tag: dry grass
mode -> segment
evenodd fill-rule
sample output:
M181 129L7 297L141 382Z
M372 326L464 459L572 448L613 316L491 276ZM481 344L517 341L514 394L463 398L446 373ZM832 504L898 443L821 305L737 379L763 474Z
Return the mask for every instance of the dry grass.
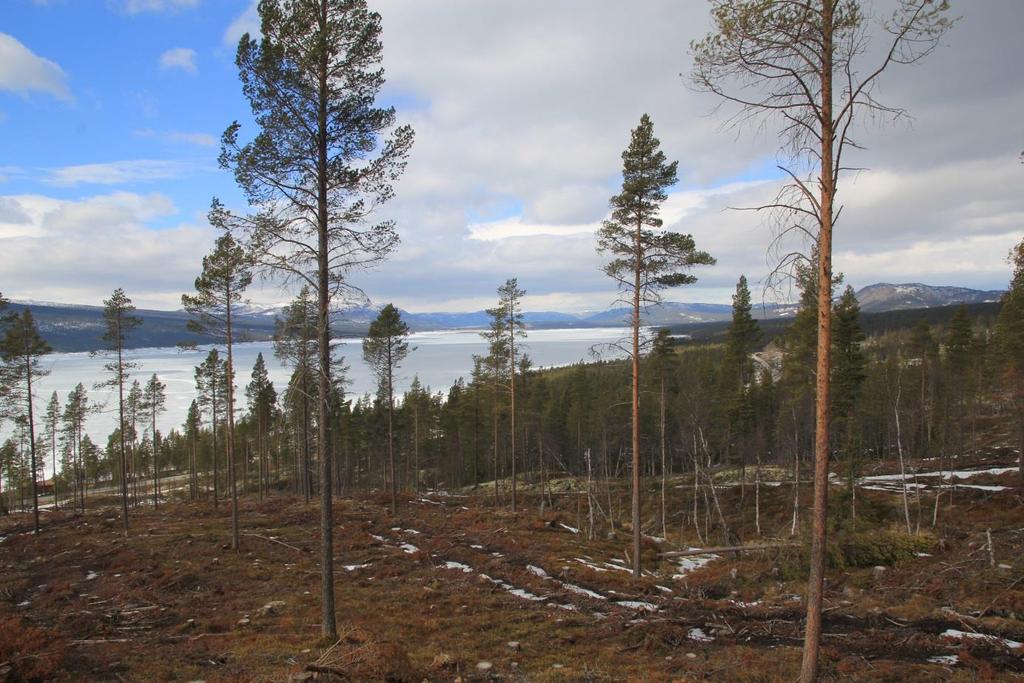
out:
M515 516L485 498L405 496L398 516L388 515L386 495L340 501L337 506L336 590L341 640L320 641L317 509L285 497L242 503L243 547L239 554L228 549L228 508L180 503L134 511L131 536L124 538L114 507L96 509L81 517L49 512L39 538L26 533L29 519L16 515L0 522L0 668L10 680L134 680L278 681L307 675L311 664L323 681L339 673L353 680L481 680L494 675L517 680L790 680L798 669L802 629L802 555L799 548L729 555L674 580L678 565L660 558L658 552L697 540L677 521L668 545L645 540L643 559L652 574L635 581L627 571L629 534L602 528L594 541L563 527L580 525L576 500L567 495L540 517L538 494L524 493L523 511ZM847 560L830 571L827 595L825 673L835 680L973 680L1021 675L1024 654L987 639L952 641L939 635L950 628L1024 641L1024 581L1020 581L1024 548L1024 511L1018 489L997 495L959 491L952 511L940 506L940 526L920 542L897 531L902 512L896 494L865 491L859 502L859 526L840 526L836 539ZM722 487L719 494L731 528L742 539L753 540L750 490L741 506L739 487ZM785 487L763 489L762 527L787 529L791 490ZM670 518L678 520L689 505L686 489L674 492ZM990 567L985 530L991 528L994 541L997 567ZM957 653L960 662L951 667L927 659ZM656 519L655 496L648 496L645 518ZM283 608L261 610L270 601L284 601ZM647 603L660 611L648 612L633 604ZM888 568L861 567L877 560ZM998 483L1016 485L1005 475Z

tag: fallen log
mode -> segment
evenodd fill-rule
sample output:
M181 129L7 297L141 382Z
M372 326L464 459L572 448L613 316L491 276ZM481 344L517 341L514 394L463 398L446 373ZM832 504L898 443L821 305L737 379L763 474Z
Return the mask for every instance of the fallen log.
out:
M255 537L269 542L278 544L298 552L308 552L300 548L289 544L274 538L252 533L242 533L243 536Z
M790 547L798 547L801 543L793 542L778 543L749 545L716 547L697 549L691 549L680 551L668 551L659 553L659 557L680 557L711 554L733 552L740 552L781 548Z

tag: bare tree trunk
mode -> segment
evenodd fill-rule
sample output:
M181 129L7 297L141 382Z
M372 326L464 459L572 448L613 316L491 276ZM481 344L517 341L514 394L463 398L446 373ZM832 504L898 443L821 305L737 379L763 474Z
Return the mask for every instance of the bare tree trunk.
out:
M800 471L799 452L796 448L794 451L793 470L794 481L793 488L793 502L792 509L791 536L797 535L799 531L799 499Z
M418 407L418 397L413 407L414 413L414 440L413 475L414 489L415 493L419 494L419 479L420 475L419 460L419 450ZM474 450L474 479L475 477L475 452ZM461 437L459 440L461 451Z
M639 409L640 392L639 387L640 376L639 349L640 307L641 293L641 258L642 221L638 219L634 244L636 262L634 271L632 325L632 475L632 492L631 511L633 546L633 577L639 579L641 575L641 528L640 497L641 475Z
M153 498L154 502L154 510L158 509L159 487L159 455L156 426L156 412L154 407L151 412L151 423L153 450L153 462L154 484Z
M129 529L128 514L127 460L125 434L124 403L123 387L124 379L123 351L121 347L121 317L120 312L117 316L116 328L117 350L117 374L119 398L119 422L121 459L122 509L123 530L126 538Z
M589 447L585 453L585 460L587 468L587 488L588 510L588 540L594 540L594 510L593 487L593 474L591 452Z
M322 635L333 640L337 640L333 561L333 505L329 430L330 408L330 345L328 264L329 250L327 231L329 219L327 185L328 161L327 145L328 75L328 50L322 50L319 62L318 142L317 178L318 182L318 287L319 301L318 322L320 363L319 372L319 439L318 448L321 472L321 567ZM320 0L320 31L327 34L328 0Z
M832 240L834 187L833 148L835 136L832 102L833 54L833 2L823 2L821 6L821 21L822 29L820 95L821 99L820 124L821 153L819 214L820 228L817 244L818 252L818 325L816 376L814 506L807 599L807 619L800 679L804 683L811 683L817 679L822 629L822 612L826 551L828 484L830 445L830 394L832 298Z
M516 373L515 338L515 320L514 313L515 299L511 295L509 301L509 339L510 343L509 352L510 374L510 434L511 490L511 510L515 514L517 505L517 482L516 459L516 406L515 377Z
M213 446L212 455L212 472L213 494L214 508L218 508L219 498L218 469L217 426L217 410L216 381L211 381L212 409L212 434Z
M37 480L38 476L36 444L34 425L33 397L31 357L27 352L24 357L25 361L27 392L27 410L30 446L31 486L33 505L33 531L37 536L40 531Z
M897 390L894 405L894 413L896 433L896 439L901 479L902 501L907 531L908 534L912 533L912 527L910 518L906 475L903 450L899 407L902 389L901 374L898 368L897 373Z
M667 528L667 516L666 491L667 487L666 446L666 394L664 373L663 371L660 380L660 439L661 461L661 510L662 536L667 539L668 535Z
M758 537L761 537L762 534L760 522L760 494L761 472L761 459L760 446L755 450L756 456L755 483L755 526Z
M693 512L692 510L694 528L697 535L698 543L704 545L704 540L702 536L699 521L700 474L700 467L697 448L696 437L696 432L694 429L693 440L693 447L692 458L694 466L693 501Z
M498 427L497 390L495 386L494 396L493 417L493 446L494 486L495 506L500 505L499 482L499 452Z
M388 456L390 476L391 511L392 515L397 515L397 487L393 440L393 421L394 401L392 360L391 353L391 342L389 337L387 352L388 373L387 378L388 402L387 424L388 432Z

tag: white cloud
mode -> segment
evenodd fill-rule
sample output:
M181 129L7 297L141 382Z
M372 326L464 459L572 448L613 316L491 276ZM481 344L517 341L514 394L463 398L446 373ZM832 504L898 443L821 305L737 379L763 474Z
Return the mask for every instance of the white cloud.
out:
M401 121L413 124L418 138L395 199L381 216L395 218L404 243L394 257L376 271L354 276L373 298L416 310L473 309L493 303L494 287L514 275L530 293L530 308L602 308L614 300L614 285L602 273L593 235L620 183L621 153L642 112L650 112L666 155L679 161L684 190L673 192L662 213L669 228L693 234L698 246L719 259L718 267L698 269L698 285L667 293L672 299L726 302L740 272L756 284L772 268L771 233L757 213L729 211L728 206L753 206L772 199L776 182L736 180L769 177L777 143L773 128L722 134L715 99L686 89L687 43L709 29L708 4L658 0L629 3L552 3L545 0L522 0L514 5L456 0L372 0L383 16L384 64L388 81L381 101L396 104ZM855 287L884 279L1001 288L1009 275L1002 256L1019 237L1024 213L1020 184L1024 170L1012 156L1024 143L1024 118L1012 115L1024 107L1024 42L1002 38L1018 25L1019 0L991 0L958 10L966 17L948 36L948 44L913 69L892 69L876 93L883 101L906 107L915 118L913 126L864 125L857 140L868 147L846 161L873 170L845 178L840 189L845 209L836 234L836 266ZM143 160L73 166L50 171L48 181L65 185L108 184L165 180L197 170L180 162ZM43 199L0 208L5 234L31 239ZM232 50L242 32L258 33L257 3L237 1L238 14L222 34L223 45ZM205 146L215 141L201 133L142 129L135 134L164 141ZM194 5L196 0L109 0L134 11L162 11ZM137 286L174 303L182 283L162 284L158 267L151 285L140 279ZM112 215L103 202L61 211ZM189 252L187 285L204 250ZM155 116L155 100L141 93L137 102ZM246 140L256 132L247 124L240 134ZM993 44L1002 45L1006 54L992 55ZM42 251L38 261L52 272Z
M18 93L26 93L34 91L47 93L61 100L69 101L73 99L67 86L67 75L59 65L48 59L38 56L15 38L5 33L0 33L0 90L6 90Z
M191 9L199 6L201 0L124 0L123 5L123 10L129 14L137 14L147 12L163 12L176 11L186 9Z
M123 286L137 305L161 308L180 307L180 293L188 290L203 256L211 246L216 233L203 222L187 223L164 229L154 229L147 224L155 220L164 220L177 214L177 209L169 198L159 193L143 194L120 192L71 201L38 195L0 196L0 271L5 272L5 296L97 305L116 287Z
M531 237L543 235L560 236L583 234L594 234L600 224L559 225L535 223L525 223L521 217L513 217L485 223L470 224L468 227L471 239L483 241L493 241L518 237Z
M196 58L196 53L194 49L180 47L167 50L160 55L159 61L159 65L162 70L170 70L179 69L193 75L197 73Z
M252 37L257 38L260 34L260 21L257 10L258 0L252 0L246 9L230 23L223 35L222 41L225 46L231 48L236 48L241 36L247 33Z
M137 182L150 182L177 178L199 169L194 163L170 160L128 160L103 163L73 165L50 170L46 179L48 183L55 185L70 186L85 184L113 185Z
M188 132L172 130L155 130L146 128L133 131L133 135L138 137L159 139L166 142L175 143L185 143L205 147L211 147L217 145L217 138L209 134L197 132Z
M690 59L685 46L710 28L707 4L659 0L625 3L557 3L523 0L514 6L447 0L425 3L379 0L373 6L382 13L386 103L395 102L400 119L413 125L418 135L408 168L386 213L395 218L404 241L397 255L377 271L354 276L375 299L437 311L441 304L473 307L507 277L516 276L532 296L573 296L573 307L601 308L612 301L614 286L601 272L593 234L621 180L621 153L642 112L649 112L668 159L678 159L682 186L699 189L673 192L662 213L668 227L694 235L697 245L719 259L716 267L698 269L698 284L668 293L668 298L725 302L741 272L756 283L770 272L778 255L768 251L773 236L760 214L727 210L731 206L755 206L772 200L777 186L774 166L778 140L772 126L723 133L715 99L686 88ZM864 121L856 135L867 151L854 153L846 162L872 170L843 178L840 197L846 206L836 234L836 265L856 287L893 278L991 288L1004 287L1009 273L1002 258L1021 230L1023 168L1010 157L1024 141L1024 118L1012 116L1024 106L1024 42L998 40L1012 54L993 56L990 46L1018 23L1019 0L995 0L958 10L964 17L937 52L914 68L892 68L875 94L884 102L909 109L914 125ZM949 243L964 251L964 262L990 265L973 273L944 264L958 252L942 247ZM963 83L968 95L951 94L949 83ZM889 269L902 261L908 267L905 279ZM871 257L892 252L898 256L889 262Z

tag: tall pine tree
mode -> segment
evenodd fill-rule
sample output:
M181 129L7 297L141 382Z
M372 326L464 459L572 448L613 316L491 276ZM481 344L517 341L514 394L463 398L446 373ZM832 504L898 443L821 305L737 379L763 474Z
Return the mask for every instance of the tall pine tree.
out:
M25 417L30 453L30 470L34 533L39 534L38 479L39 473L36 436L35 438L34 382L50 372L39 365L41 357L51 352L51 348L41 335L30 310L26 307L19 316L14 316L9 320L3 337L0 341L0 359L4 363L0 369L0 381L5 387L6 410Z
M714 258L697 249L692 236L661 229L660 206L667 198L667 190L677 182L677 162L668 162L654 133L650 117L645 113L632 133L630 144L622 154L623 180L621 192L610 199L611 216L598 232L598 251L613 258L604 266L604 272L616 282L623 301L631 308L632 412L632 482L633 574L638 579L641 575L640 550L641 540L640 495L641 458L640 453L640 332L642 307L659 302L662 289L695 283L696 278L687 272L693 266L714 264Z
M392 514L397 514L397 479L394 452L393 420L394 412L394 377L395 373L410 351L407 339L409 332L408 325L402 320L399 310L389 303L381 309L376 319L372 321L362 346L363 358L378 381L379 392L387 408L387 450Z
M234 340L233 318L237 314L236 307L242 303L244 291L251 283L253 278L248 255L229 233L225 232L217 240L213 251L203 258L203 271L195 281L195 295L183 294L181 298L183 306L190 316L188 327L191 331L211 336L224 343L226 350L226 377L234 378L233 352ZM231 498L231 546L236 552L240 550L239 521L235 443L235 414L234 380L226 382L226 412L227 422L225 440L229 487ZM212 225L222 228L226 227L226 211L215 202L208 217Z
M373 105L384 82L380 15L368 9L365 0L264 0L258 5L261 38L257 41L247 34L240 39L236 59L244 94L248 99L260 132L248 145L239 142L240 125L232 124L222 137L221 165L234 171L235 179L259 212L255 219L241 221L262 264L313 287L317 297L318 369L318 448L321 488L321 572L322 630L324 637L336 637L333 570L332 458L330 452L331 399L339 393L331 377L329 313L333 299L353 289L347 278L352 270L380 262L394 250L398 242L392 221L370 222L374 211L394 195L393 184L401 176L413 141L412 128L396 125L396 110Z
M128 336L132 330L142 324L142 319L134 314L135 307L122 288L117 288L109 299L104 301L103 315L105 327L105 332L102 338L107 347L101 353L109 359L103 368L112 376L107 380L96 384L94 388L116 387L118 396L119 444L122 496L122 510L123 530L127 537L129 527L128 514L127 457L125 432L126 428L124 387L131 369L137 367L137 363L125 359L125 346Z

